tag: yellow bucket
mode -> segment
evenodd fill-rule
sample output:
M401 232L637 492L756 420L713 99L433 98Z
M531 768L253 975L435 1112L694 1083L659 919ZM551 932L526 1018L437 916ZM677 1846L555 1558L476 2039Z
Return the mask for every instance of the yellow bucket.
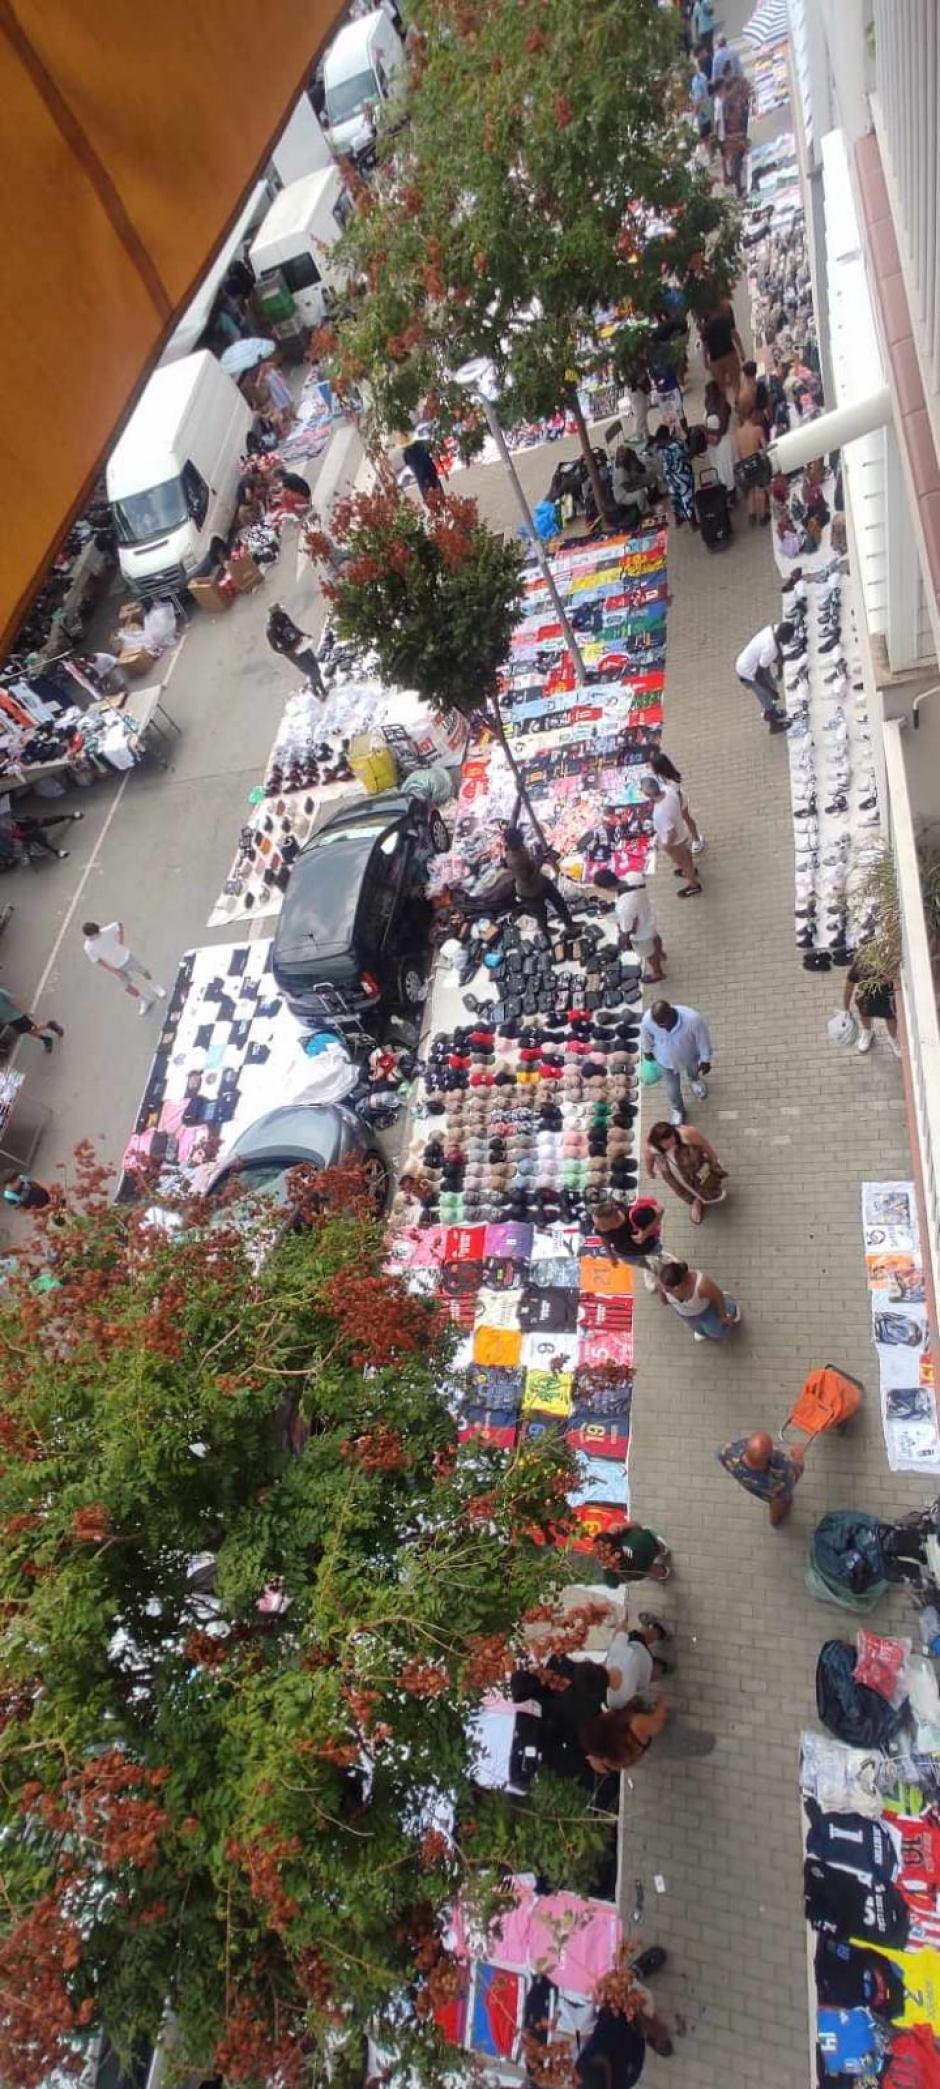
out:
M398 780L397 764L391 748L383 741L367 733L359 733L351 739L348 756L350 766L355 776L369 794L377 794L394 788Z

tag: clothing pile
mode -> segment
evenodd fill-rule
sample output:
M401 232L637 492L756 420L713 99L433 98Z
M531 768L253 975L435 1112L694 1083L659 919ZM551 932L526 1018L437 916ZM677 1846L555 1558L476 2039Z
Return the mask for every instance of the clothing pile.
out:
M806 1733L801 1758L805 1853L804 1876L805 1912L811 1929L817 2078L820 2083L878 2082L887 2089L940 2089L940 2042L934 2001L940 1969L940 1816L937 1812L939 1759L932 1755L890 1755L877 1748L853 1748Z
M831 964L846 965L869 929L858 882L881 848L876 779L849 579L840 562L792 577L783 594L783 615L796 629L785 655L785 691L789 730L787 736L795 836L796 939L807 969L828 970Z

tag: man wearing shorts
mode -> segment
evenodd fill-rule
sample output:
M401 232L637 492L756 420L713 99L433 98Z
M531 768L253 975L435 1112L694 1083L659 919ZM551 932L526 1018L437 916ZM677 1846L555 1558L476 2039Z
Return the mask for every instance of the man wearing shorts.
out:
M856 1048L860 1054L868 1054L874 1043L873 1021L878 1020L884 1021L889 1047L898 1059L902 1056L897 1024L894 982L865 980L861 969L863 955L860 951L846 975L843 1003L845 1012L853 1011L859 1027L859 1036Z
M661 981L665 976L665 951L644 875L638 872L629 873L621 882L612 871L602 869L596 873L593 883L599 890L617 893L614 913L621 948L632 951L644 961L643 979L646 984Z

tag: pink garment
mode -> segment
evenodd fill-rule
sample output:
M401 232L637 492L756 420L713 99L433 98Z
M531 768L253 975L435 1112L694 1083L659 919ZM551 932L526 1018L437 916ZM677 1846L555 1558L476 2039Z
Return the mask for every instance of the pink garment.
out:
M623 1939L622 1924L614 1906L566 1892L538 1896L529 1882L516 1880L516 1907L493 1925L486 1939L486 1961L509 1970L544 1973L565 1991L590 1997L599 1979L610 1970ZM475 1956L463 1910L458 1905L453 1922L456 1955L467 1958Z
M609 1364L631 1366L633 1362L633 1334L606 1330L586 1335L579 1341L578 1363L581 1368L592 1368Z

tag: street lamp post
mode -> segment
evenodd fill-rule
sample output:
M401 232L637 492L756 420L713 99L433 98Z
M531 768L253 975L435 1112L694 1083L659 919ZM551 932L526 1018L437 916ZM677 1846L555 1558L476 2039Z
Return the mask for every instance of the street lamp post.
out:
M496 408L498 393L494 366L481 356L466 363L455 373L455 380L461 387L474 394L482 405L486 421L513 489L520 512L532 541L543 579L562 629L565 644L579 684L586 682L587 674L574 632L559 594L520 479L507 446Z

